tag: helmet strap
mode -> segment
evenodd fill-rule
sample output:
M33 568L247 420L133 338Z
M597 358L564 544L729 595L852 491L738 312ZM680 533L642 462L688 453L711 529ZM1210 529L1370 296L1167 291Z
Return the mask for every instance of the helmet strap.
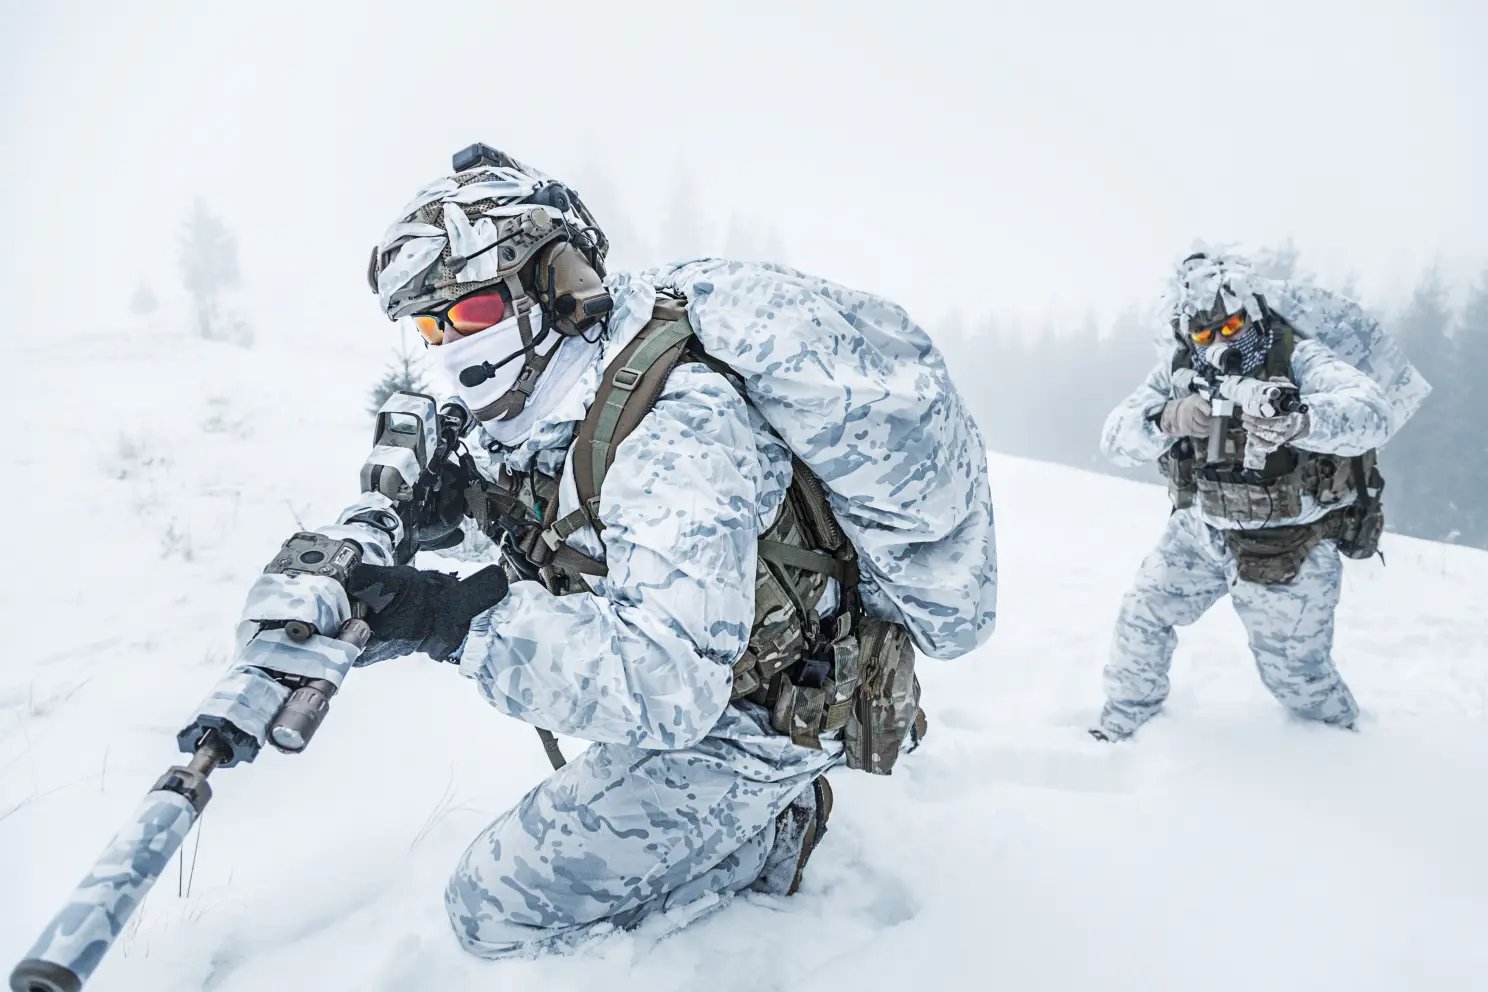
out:
M550 348L546 354L539 354L537 348L548 336L551 330L547 313L539 307L543 321L538 333L533 335L530 315L533 307L514 274L505 279L516 313L524 357L523 364L512 387L495 400L473 412L479 420L509 420L519 415L531 398L538 381L558 348Z

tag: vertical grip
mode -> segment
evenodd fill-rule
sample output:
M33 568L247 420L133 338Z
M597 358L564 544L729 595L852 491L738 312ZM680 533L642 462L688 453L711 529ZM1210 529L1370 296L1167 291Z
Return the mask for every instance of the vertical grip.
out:
M1210 464L1218 463L1222 459L1224 438L1228 427L1228 410L1222 415L1220 411L1222 404L1217 401L1212 404L1206 460Z

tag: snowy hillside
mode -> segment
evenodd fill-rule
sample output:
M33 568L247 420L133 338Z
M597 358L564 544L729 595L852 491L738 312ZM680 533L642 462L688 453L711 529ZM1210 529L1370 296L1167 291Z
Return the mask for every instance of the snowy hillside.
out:
M214 775L216 798L184 852L191 893L181 897L172 866L89 987L101 990L506 990L512 992L1002 989L1031 990L1471 989L1488 980L1488 554L1388 537L1387 562L1348 565L1336 656L1367 714L1358 735L1292 721L1257 682L1239 624L1223 604L1181 640L1169 710L1126 746L1099 746L1082 733L1099 705L1099 673L1120 594L1162 526L1167 502L1159 488L994 456L1002 583L1000 630L986 649L957 663L923 662L932 737L889 779L834 772L838 812L796 899L749 898L670 938L617 933L569 957L490 964L465 957L448 931L440 895L447 874L471 837L543 776L547 765L531 728L498 716L452 668L404 659L352 674L312 748ZM329 520L352 496L371 434L364 393L381 366L386 334L360 355L315 348L245 351L176 336L71 335L0 344L9 468L0 639L0 965L7 971L157 775L177 760L173 736L225 665L232 626L248 584L289 532ZM981 389L996 378L962 374Z

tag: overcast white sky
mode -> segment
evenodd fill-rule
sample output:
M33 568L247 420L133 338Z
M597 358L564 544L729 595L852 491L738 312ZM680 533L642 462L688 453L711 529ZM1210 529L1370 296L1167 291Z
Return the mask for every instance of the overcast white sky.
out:
M0 145L7 150L0 219L9 235L0 288L23 320L45 321L50 307L106 322L142 280L164 296L176 291L175 237L187 204L201 193L239 234L260 335L322 325L349 332L384 327L362 279L367 249L416 186L446 171L451 150L478 139L499 146L578 187L612 235L620 261L778 245L786 262L898 298L931 322L951 310L1104 311L1154 294L1167 267L1196 237L1257 243L1294 235L1308 262L1330 280L1355 270L1367 298L1399 293L1436 257L1461 277L1488 267L1487 3L1469 0L1050 3L473 3L8 3L0 11Z

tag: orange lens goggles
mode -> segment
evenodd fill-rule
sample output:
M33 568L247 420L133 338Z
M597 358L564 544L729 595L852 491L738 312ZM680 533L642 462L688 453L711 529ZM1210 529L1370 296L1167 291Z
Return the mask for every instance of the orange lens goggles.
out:
M1219 324L1196 330L1191 330L1189 335L1194 344L1202 347L1211 344L1217 332L1223 338L1232 338L1242 330L1247 324L1246 315L1242 312L1229 316Z
M504 290L488 290L464 297L440 309L413 315L414 326L430 345L441 345L444 341L446 331L452 330L461 336L468 336L491 327L505 319L510 309Z

